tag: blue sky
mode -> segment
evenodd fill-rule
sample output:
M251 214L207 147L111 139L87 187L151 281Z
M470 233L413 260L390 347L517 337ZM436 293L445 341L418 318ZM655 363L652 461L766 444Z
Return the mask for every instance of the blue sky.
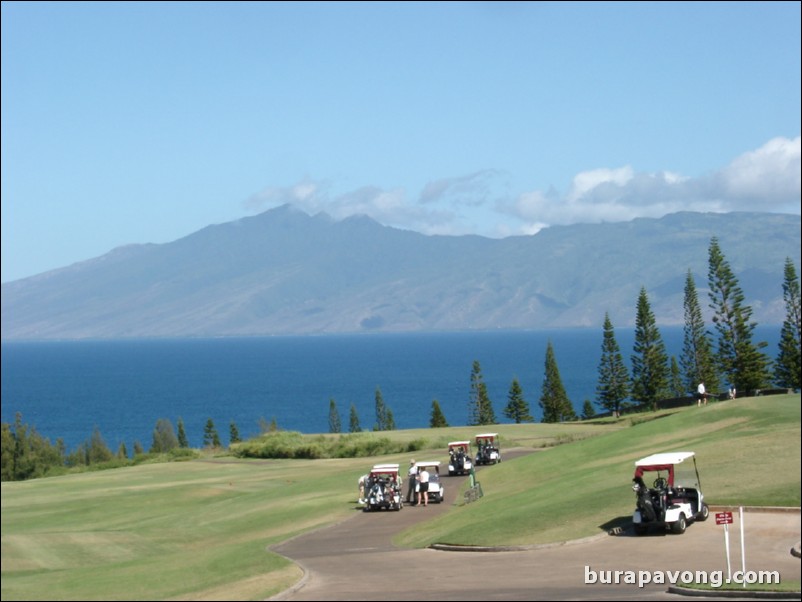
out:
M337 218L364 212L384 224L431 234L478 234L494 237L533 233L548 225L658 217L678 210L800 212L801 19L799 2L599 3L206 3L2 2L2 282L7 282L89 259L126 244L171 242L210 224L235 220L289 202L312 214L324 211Z

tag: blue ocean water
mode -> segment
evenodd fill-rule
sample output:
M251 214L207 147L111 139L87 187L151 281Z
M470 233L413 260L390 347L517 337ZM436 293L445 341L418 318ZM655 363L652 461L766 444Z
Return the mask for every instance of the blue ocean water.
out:
M344 431L348 429L350 405L354 404L363 430L371 430L375 422L375 392L378 387L399 429L427 427L433 399L437 399L450 425L466 425L473 360L478 360L498 420L507 423L502 413L512 380L517 377L536 420L541 419L538 403L543 382L547 342L552 343L563 384L578 413L586 399L594 400L603 333L600 329L306 336L246 338L184 339L2 343L2 422L13 423L16 413L52 442L61 437L69 452L90 437L95 426L113 451L123 442L130 451L136 440L149 449L157 419L183 420L190 445L201 447L205 423L211 417L224 444L228 443L230 422L234 422L243 438L258 434L260 421L276 420L279 428L309 433L328 432L329 400L336 401ZM682 327L660 328L669 355L680 356L682 344ZM757 328L755 340L768 341L767 354L775 357L780 327L761 326ZM628 365L635 331L616 328L615 336Z

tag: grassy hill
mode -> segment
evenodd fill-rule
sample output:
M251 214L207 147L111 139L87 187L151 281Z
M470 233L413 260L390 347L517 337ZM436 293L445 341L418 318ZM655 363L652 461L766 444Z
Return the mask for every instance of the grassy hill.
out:
M2 483L2 600L217 599L263 599L293 584L300 576L300 569L266 550L267 546L352 515L358 476L375 461L407 461L409 453L377 458L309 460L240 460L229 457L135 467L22 482ZM698 453L703 490L711 504L800 505L800 395L787 395L746 399L635 417L626 421L556 425L498 425L505 446L540 447L544 450L479 471L485 496L476 503L452 508L447 515L398 535L399 545L424 546L434 541L454 543L517 544L556 541L595 534L606 525L629 516L634 500L630 485L634 459L658 451L689 449ZM430 429L381 433L403 441L433 437ZM472 436L476 430L463 428L438 430L436 440ZM415 455L445 459L445 448L438 446Z

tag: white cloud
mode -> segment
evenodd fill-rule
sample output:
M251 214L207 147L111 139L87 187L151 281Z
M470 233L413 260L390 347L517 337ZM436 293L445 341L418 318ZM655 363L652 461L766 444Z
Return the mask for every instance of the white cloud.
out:
M719 173L717 179L720 183L722 190L733 203L754 202L763 203L767 210L771 211L773 207L780 208L794 201L798 209L802 184L802 154L800 150L800 136L794 139L776 138L771 140L757 150L742 154Z
M640 217L659 217L678 211L719 212L742 211L761 211L791 213L800 213L800 137L793 139L775 138L756 150L742 154L721 170L698 178L684 177L673 172L637 173L629 166L618 168L603 168L580 173L574 178L569 192L563 196L533 191L520 194L516 200L505 207L505 211L519 218L522 222L520 233L541 229L544 224L563 225L581 222L591 223L625 221Z
M259 210L289 203L311 214L323 211L338 220L357 214L368 215L382 224L429 234L479 234L496 237L534 233L550 225L626 221L639 217L657 218L679 211L717 212L742 211L800 212L800 137L793 139L775 138L756 150L744 153L718 171L694 178L671 172L642 173L629 166L588 170L575 175L567 193L533 190L510 195L505 172L489 169L428 182L415 200L402 188L384 189L373 185L332 195L330 183L307 179L292 186L267 188L246 201L248 209Z
M581 199L589 192L605 184L612 184L619 187L623 186L633 178L633 171L630 166L626 166L618 169L597 169L579 173L574 177L571 189L567 196L567 200L572 202Z

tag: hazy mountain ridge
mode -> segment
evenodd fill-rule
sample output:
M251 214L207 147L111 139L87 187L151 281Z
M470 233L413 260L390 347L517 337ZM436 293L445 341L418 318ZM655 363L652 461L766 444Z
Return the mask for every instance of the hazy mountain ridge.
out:
M496 240L473 236L430 236L383 226L365 216L336 221L324 214L311 216L286 205L255 216L207 227L171 243L125 246L88 261L2 285L2 338L9 339L223 336L349 332L600 326L607 311L616 327L633 325L639 288L645 285L657 320L662 324L683 323L683 287L688 268L694 272L702 306L707 307L707 256L710 237L715 236L738 278L757 322L771 324L783 321L782 281L785 257L800 263L800 216L757 213L707 214L684 212L657 219L638 219L631 222L550 227L535 235Z

